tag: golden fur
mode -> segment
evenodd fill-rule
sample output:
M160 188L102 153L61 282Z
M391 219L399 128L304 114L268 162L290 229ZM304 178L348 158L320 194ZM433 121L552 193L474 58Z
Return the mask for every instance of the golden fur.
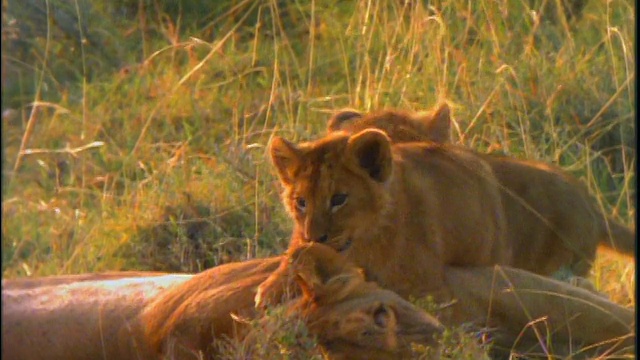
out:
M444 144L393 144L384 132L373 128L351 135L338 131L316 141L294 144L276 136L271 143L270 154L284 189L282 196L286 208L295 221L291 246L310 241L327 244L364 269L368 279L394 291L404 297L431 294L441 301L450 300L450 292L444 284L444 265L479 266L510 263L510 250L504 236L505 224L498 187L491 170L478 156L465 149ZM261 285L261 293L268 294L269 283Z
M477 154L490 166L501 186L502 195L506 218L508 242L512 245L513 255L512 266L545 275L555 275L562 278L587 275L594 260L598 245L603 245L631 256L635 250L635 232L603 215L599 208L590 197L584 185L558 167L538 161L524 160L497 155ZM328 121L327 132L342 131L356 133L368 128L382 129L396 143L420 141L449 142L451 120L449 107L443 103L424 115L396 110L391 110L362 114L354 110L341 110Z

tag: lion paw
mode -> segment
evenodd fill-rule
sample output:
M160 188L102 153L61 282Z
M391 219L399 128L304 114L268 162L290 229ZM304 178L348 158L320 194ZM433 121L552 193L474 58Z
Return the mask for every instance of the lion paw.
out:
M263 309L269 305L273 301L272 296L274 291L273 289L277 282L276 279L273 279L270 277L258 286L254 300L254 305L256 309Z

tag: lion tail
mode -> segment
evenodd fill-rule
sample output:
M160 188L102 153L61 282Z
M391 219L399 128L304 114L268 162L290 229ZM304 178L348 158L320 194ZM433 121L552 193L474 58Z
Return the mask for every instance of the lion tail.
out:
M601 227L602 231L602 235L600 240L600 244L617 252L632 256L635 256L636 242L636 234L635 230L629 228L610 218L603 218Z

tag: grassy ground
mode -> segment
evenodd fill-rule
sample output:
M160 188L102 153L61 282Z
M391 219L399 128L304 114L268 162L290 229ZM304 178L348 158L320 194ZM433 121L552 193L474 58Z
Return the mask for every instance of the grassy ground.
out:
M279 202L278 183L266 158L266 144L274 133L295 140L317 137L333 109L347 106L365 110L393 107L418 110L427 108L443 97L453 104L455 123L454 140L483 151L498 150L515 156L556 162L585 182L605 212L631 226L635 215L635 111L634 2L627 0L573 2L574 8L562 12L556 0L520 1L259 1L185 2L141 1L83 2L53 0L23 2L3 1L2 82L3 139L2 266L4 278L125 269L195 271L230 261L279 253L286 246L291 225ZM597 287L622 305L634 305L635 267L632 261L604 252L594 267L592 277Z

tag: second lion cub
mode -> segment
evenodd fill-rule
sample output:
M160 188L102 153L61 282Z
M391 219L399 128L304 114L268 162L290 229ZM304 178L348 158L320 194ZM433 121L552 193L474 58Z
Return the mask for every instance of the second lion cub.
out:
M590 197L584 185L558 167L538 161L524 160L503 156L477 153L477 155L489 164L500 184L506 217L508 242L513 246L512 266L544 275L552 275L561 279L587 275L595 258L597 247L603 245L628 255L633 255L635 248L635 232L605 216ZM441 104L423 115L395 110L389 110L364 114L351 110L344 110L337 113L329 120L327 127L329 133L340 131L353 133L369 128L376 128L385 131L394 143L421 141L431 141L439 143L448 143L451 123L450 110L446 104Z

